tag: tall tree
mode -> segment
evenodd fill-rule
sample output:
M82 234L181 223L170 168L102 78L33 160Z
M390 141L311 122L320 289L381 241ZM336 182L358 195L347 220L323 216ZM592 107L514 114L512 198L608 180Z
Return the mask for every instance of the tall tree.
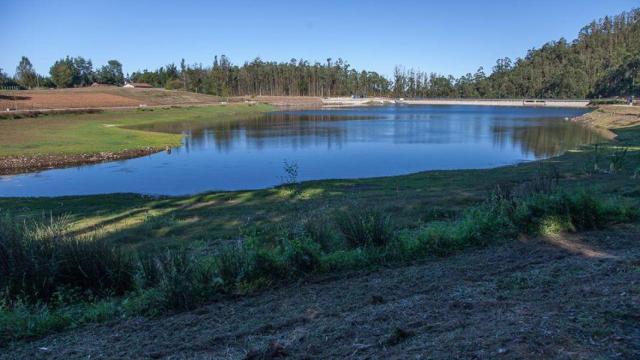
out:
M116 60L109 60L107 65L102 66L96 75L99 82L105 84L120 85L124 85L124 76L122 68L122 64Z
M2 68L0 68L0 86L7 86L8 84L9 79L8 75L4 72Z
M32 88L37 86L37 75L30 60L26 56L22 56L19 64L16 69L16 79L19 84L24 87L28 88Z
M53 66L51 67L49 72L52 80L56 87L61 88L65 88L73 86L74 82L74 65L72 60L68 57L65 59L61 59L55 62Z

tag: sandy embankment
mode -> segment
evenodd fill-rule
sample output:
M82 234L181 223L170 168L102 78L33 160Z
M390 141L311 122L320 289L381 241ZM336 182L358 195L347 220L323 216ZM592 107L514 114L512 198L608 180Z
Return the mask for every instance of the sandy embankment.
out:
M616 134L610 129L616 129L636 126L640 125L640 106L613 105L599 107L595 110L584 115L573 118L572 121L578 122L594 129L606 138L611 139L615 138Z
M322 99L323 105L332 107L347 106L363 106L393 104L416 105L464 105L487 106L545 107L560 107L583 108L588 106L589 100L546 100L514 99L396 99L376 97L374 98L362 98L354 99L346 97L334 97L332 98L326 98Z

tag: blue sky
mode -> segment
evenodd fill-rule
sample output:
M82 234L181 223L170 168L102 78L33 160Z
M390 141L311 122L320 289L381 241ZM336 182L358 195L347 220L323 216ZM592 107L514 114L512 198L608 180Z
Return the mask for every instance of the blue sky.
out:
M592 20L640 6L639 0L600 0L474 1L470 0L446 1L276 1L132 1L0 0L0 13L4 14L0 42L0 67L12 75L21 55L28 56L39 73L48 73L49 68L56 59L69 55L90 58L96 67L115 57L123 63L125 72L146 68L154 69L171 62L178 63L183 56L188 63L211 64L214 54L227 54L234 63L241 63L259 56L263 59L283 61L293 58L324 62L328 58L342 58L358 69L374 70L389 76L397 63L425 71L458 75L475 71L480 65L489 71L497 58L507 56L514 58L525 55L527 49L541 46L544 42L562 37L573 39L581 27Z

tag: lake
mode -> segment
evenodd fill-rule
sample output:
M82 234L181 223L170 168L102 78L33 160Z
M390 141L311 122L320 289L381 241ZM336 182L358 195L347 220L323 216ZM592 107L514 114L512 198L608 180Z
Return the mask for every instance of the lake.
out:
M223 122L207 125L184 122L154 126L151 130L184 134L183 144L171 150L135 159L9 176L0 176L0 196L50 196L100 194L126 192L162 195L183 195L215 190L234 190L267 188L281 184L290 176L285 170L285 163L297 169L297 180L357 178L398 175L430 170L489 168L556 156L581 145L598 141L599 137L590 129L565 119L587 112L582 109L465 106L386 106L376 107L274 112L240 121Z

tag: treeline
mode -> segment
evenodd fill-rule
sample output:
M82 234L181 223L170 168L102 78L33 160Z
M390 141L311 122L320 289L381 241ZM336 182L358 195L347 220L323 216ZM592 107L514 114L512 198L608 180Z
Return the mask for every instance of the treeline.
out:
M375 72L357 71L341 59L333 62L329 58L325 64L293 59L289 62L265 62L258 58L241 66L234 65L224 56L216 57L211 67L185 65L183 60L179 69L173 63L154 71L146 70L132 74L132 80L149 83L159 87L178 88L224 96L233 95L265 95L358 96L433 97L490 98L577 98L640 95L640 8L617 15L594 21L582 29L575 40L570 42L564 39L547 43L539 49L529 50L525 57L514 60L508 58L498 59L490 74L486 74L482 67L472 74L456 77L396 67L392 79L388 79Z
M346 61L329 59L324 63L293 59L287 62L264 61L259 58L236 66L225 56L216 56L209 67L201 64L187 65L183 59L179 65L171 64L152 70L137 71L125 78L122 73L122 65L115 59L94 72L91 62L81 57L60 59L50 69L50 77L43 77L36 74L27 58L23 57L13 80L0 71L0 81L8 82L13 81L24 87L43 86L71 87L86 86L93 82L120 85L126 81L141 82L168 89L179 89L222 96L255 95L316 96L372 96L421 97L502 98L590 98L633 95L640 96L640 8L616 16L594 21L580 30L577 38L570 42L564 39L547 43L539 49L530 49L524 57L513 60L508 58L498 59L488 76L482 67L472 74L457 77L396 67L391 80L376 72L353 69Z
M57 61L51 66L48 77L38 74L34 68L31 62L26 56L22 56L15 73L15 77L9 77L0 67L0 87L19 87L29 89L38 87L49 88L55 87L59 88L80 87L89 86L96 82L101 84L118 85L122 85L126 82L121 63L116 60L109 60L107 64L99 68L94 70L92 60L81 57L67 57Z
M326 63L309 63L308 61L292 59L288 62L266 62L258 58L241 66L233 65L226 56L215 57L211 67L196 65L189 66L182 60L179 70L173 63L154 71L133 72L130 79L135 82L145 82L155 86L173 89L177 88L223 96L252 95L320 96L343 96L347 95L376 96L387 95L390 87L390 81L376 72L358 71L341 59L334 61L327 59Z

